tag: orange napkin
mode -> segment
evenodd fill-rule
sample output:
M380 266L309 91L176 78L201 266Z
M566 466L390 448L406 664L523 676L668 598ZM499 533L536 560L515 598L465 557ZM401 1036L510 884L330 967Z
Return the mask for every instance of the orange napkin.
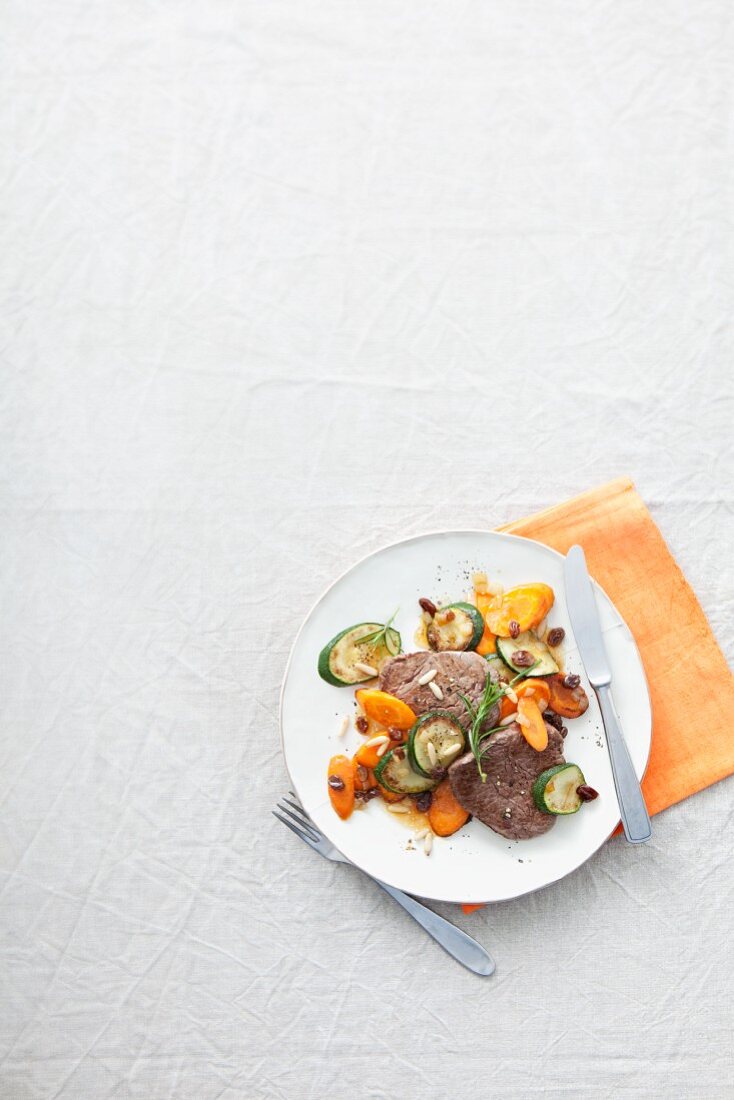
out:
M583 545L590 574L603 587L631 629L640 651L650 687L653 716L653 734L649 764L642 785L649 813L655 814L734 773L734 680L699 603L630 479L619 479L529 517L511 523L499 529L535 539L563 553L576 543ZM696 713L696 738L690 738L690 715ZM480 906L463 906L466 913ZM715 690L701 690L707 683Z

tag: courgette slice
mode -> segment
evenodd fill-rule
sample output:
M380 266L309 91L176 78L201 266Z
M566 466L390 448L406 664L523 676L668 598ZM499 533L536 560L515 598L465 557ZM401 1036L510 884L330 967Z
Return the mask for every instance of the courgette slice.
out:
M420 716L410 731L408 743L408 757L413 770L431 778L435 767L446 768L462 753L465 743L465 730L456 718L448 712L440 711L433 711ZM431 759L429 744L433 746L434 760Z
M497 652L491 656L492 663L489 664L490 674L496 682L503 683L509 683L515 677L515 671L508 667ZM486 657L487 661L490 662L490 657Z
M532 790L534 800L537 807L541 812L556 816L566 816L576 813L582 805L582 800L578 794L578 788L586 783L583 773L577 765L565 763L548 769L541 773L534 782Z
M532 631L528 630L519 634L515 639L497 637L496 642L497 650L505 664L510 668L517 672L527 671L527 666L513 665L512 654L522 650L530 653L536 663L532 670L533 677L549 675L559 671L558 666L546 644L538 638Z
M463 602L457 602L441 608L426 626L426 635L430 648L435 651L462 651L475 649L482 637L484 630L484 620L480 611L473 605Z
M408 795L413 794L418 794L436 787L439 780L419 774L411 766L404 749L400 749L402 756L396 756L396 750L391 750L386 753L374 770L374 774L379 784L396 793Z
M367 665L379 672L383 664L401 651L401 635L391 627L384 631L384 623L364 622L350 627L337 634L320 652L318 660L318 673L327 683L337 686L346 686L367 682L372 676L357 668L357 664ZM377 643L367 640L361 643L360 639L372 638L379 633L382 639Z

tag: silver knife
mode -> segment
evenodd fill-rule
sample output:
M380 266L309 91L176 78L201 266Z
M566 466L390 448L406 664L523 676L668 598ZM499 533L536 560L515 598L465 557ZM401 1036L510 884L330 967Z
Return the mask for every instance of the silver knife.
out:
M612 673L603 640L597 606L582 547L574 544L565 558L564 571L567 605L574 634L588 678L597 696L605 729L615 787L625 836L628 842L636 844L649 840L652 834L650 819L613 702L611 691Z

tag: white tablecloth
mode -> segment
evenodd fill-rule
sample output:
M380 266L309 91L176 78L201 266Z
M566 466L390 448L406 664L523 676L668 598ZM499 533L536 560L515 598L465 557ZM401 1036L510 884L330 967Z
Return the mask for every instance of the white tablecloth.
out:
M497 976L485 982L459 969L358 872L320 862L268 815L286 783L276 723L279 684L295 628L323 586L360 555L403 535L444 526L493 526L621 474L632 474L731 656L732 648L731 281L731 5L725 0L594 3L572 0L443 3L151 0L90 4L75 0L5 4L0 90L3 480L0 736L0 1095L8 1100L332 1100L732 1097L732 780L659 816L652 844L637 851L615 840L571 878L539 894L468 917L440 905L497 956Z

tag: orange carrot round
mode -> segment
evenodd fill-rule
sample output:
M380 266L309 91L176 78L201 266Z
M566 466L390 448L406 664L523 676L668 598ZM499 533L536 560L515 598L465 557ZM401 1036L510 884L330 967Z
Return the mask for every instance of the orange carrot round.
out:
M563 717L571 719L579 717L588 709L589 701L586 692L580 685L575 688L567 688L563 682L563 674L553 674L547 678L550 694L548 708Z
M534 699L526 696L518 701L518 721L522 733L527 742L538 752L542 752L548 745L548 733L540 709Z
M510 637L510 625L513 621L518 624L520 632L531 629L542 621L550 610L554 602L553 588L545 584L536 583L514 587L506 592L499 607L491 609L485 614L485 621L488 629L494 634L501 637Z
M518 683L514 686L514 690L519 698L530 697L534 698L541 710L547 709L551 696L551 688L545 680L529 678Z
M405 796L400 793L391 791L379 783L377 779L376 784L382 798L386 803L394 803L402 801Z
M432 830L436 835L444 837L450 836L463 826L468 820L470 816L458 802L453 793L449 779L445 778L434 791L430 807L428 811L428 818Z
M372 719L387 727L392 726L402 730L411 728L416 720L416 716L412 709L400 699L386 692L375 689L361 689L356 692L356 698L367 717Z
M352 757L352 761L354 769L354 783L356 791L364 791L376 786L377 784L371 768L361 763L358 758L359 751Z
M501 599L488 593L474 591L474 601L475 605L485 619L484 631L481 639L476 648L476 652L481 655L485 656L496 652L496 641L495 636L490 630L486 623L486 616L487 612L501 605Z
M370 769L374 769L386 752L398 746L405 747L406 741L403 739L399 740L391 739L386 731L380 731L373 737L371 737L360 746L355 753L354 760L358 763ZM387 746L383 752L379 752L385 742L377 744L370 743L378 737L388 737Z
M517 706L506 694L500 698L500 721L516 711Z
M327 777L329 797L333 808L340 818L347 819L353 811L355 802L355 770L353 761L343 755L335 755L329 762Z

